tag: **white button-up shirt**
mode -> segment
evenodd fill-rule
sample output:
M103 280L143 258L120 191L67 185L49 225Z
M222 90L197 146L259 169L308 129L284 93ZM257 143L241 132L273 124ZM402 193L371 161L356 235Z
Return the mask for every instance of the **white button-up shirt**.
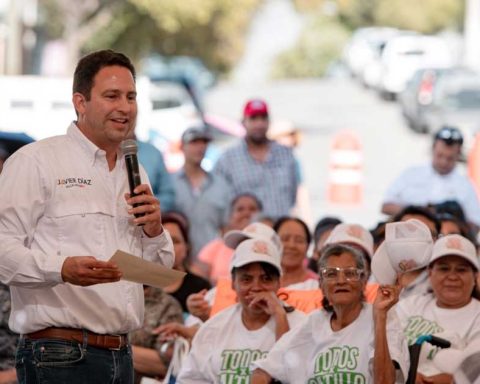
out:
M468 220L480 226L480 204L474 188L472 184L467 177L460 173L458 169L456 168L446 175L441 175L436 172L430 163L422 166L415 166L407 169L398 177L388 189L383 200L384 203L393 203L403 205L419 205L424 206L443 202L449 200L455 200L461 205Z
M170 267L173 263L173 246L169 235L165 232L154 238L148 238L141 228L132 224L124 194L129 191L124 158L119 155L113 170L109 171L105 151L101 150L86 138L72 122L66 135L49 138L21 148L6 163L0 178L0 280L11 286L12 308L9 325L12 330L19 333L28 333L52 326L82 328L99 333L125 333L140 327L143 322L144 302L142 285L125 281L81 287L62 282L61 271L64 260L70 256L93 256L100 260L108 260L119 249L132 254ZM142 167L141 172L142 181L149 181Z

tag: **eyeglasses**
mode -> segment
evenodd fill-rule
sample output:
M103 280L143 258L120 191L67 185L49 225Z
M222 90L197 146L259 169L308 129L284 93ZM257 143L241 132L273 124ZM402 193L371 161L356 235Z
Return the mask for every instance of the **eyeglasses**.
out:
M324 268L320 270L322 278L328 281L333 281L339 279L341 272L346 280L349 281L359 281L364 274L364 270L352 267L347 268L331 267L327 267L329 268Z
M462 145L463 143L463 137L461 133L457 128L449 127L445 127L436 133L435 138L437 140L442 140L446 142L448 144L458 144Z

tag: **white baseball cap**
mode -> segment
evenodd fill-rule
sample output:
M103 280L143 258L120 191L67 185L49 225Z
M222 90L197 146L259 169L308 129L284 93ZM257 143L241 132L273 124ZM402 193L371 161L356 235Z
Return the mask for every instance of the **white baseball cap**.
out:
M385 235L385 240L378 248L373 256L371 266L372 272L376 279L381 284L394 284L398 278L396 274L416 270L428 266L432 254L433 244L431 233L427 225L416 219L411 219L403 222L395 222L386 224Z
M282 270L280 260L281 256L276 246L271 241L264 239L258 239L254 238L245 240L240 243L235 250L231 261L230 270L231 271L235 268L241 267L251 263L260 262L265 262L275 267L281 276L282 274Z
M373 238L370 232L366 229L360 225L356 224L350 224L342 223L337 225L336 225L330 234L327 238L324 244L325 245L343 243L350 244L354 244L360 246L368 255L371 258L373 254Z
M432 256L429 263L431 263L440 258L446 256L452 255L459 256L465 259L471 263L478 272L480 270L479 263L475 247L469 240L462 236L457 234L445 235L447 236L442 237L436 241L434 246Z
M248 225L242 230L232 230L226 233L223 238L225 243L227 247L234 249L243 241L249 239L262 239L271 241L277 248L279 253L282 254L283 250L283 246L279 236L272 228L265 224L260 222L255 222Z

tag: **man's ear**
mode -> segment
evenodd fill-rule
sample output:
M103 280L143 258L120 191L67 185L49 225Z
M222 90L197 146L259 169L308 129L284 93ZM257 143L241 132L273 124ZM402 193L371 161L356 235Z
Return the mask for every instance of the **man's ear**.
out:
M81 115L85 113L86 103L86 99L84 95L78 92L75 92L72 96L72 101L75 109L79 115Z

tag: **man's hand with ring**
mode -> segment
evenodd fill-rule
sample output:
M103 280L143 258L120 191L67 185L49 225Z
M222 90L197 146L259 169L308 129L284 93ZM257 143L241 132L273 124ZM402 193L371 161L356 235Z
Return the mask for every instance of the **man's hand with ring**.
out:
M132 197L129 193L125 194L126 201L130 206L128 213L134 215L143 215L135 218L133 221L136 225L143 225L143 230L148 237L155 237L161 234L163 231L161 220L161 215L160 204L157 198L153 194L150 188L147 184L142 184L135 188L134 193L137 195Z

